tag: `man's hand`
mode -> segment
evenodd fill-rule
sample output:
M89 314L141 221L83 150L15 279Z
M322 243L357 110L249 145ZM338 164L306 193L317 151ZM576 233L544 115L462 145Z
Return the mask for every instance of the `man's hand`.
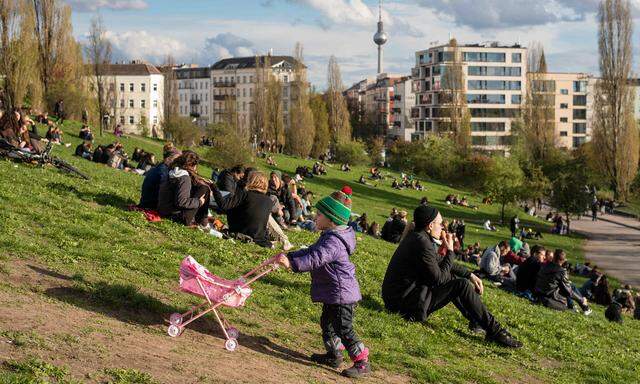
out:
M291 266L288 258L283 252L275 257L275 262L279 263L280 264L284 267L288 269L290 269Z
M453 235L447 233L442 236L442 238L443 242L447 249L452 252L454 249L454 244Z
M201 196L199 200L200 204L200 206L203 206L205 204L206 200L205 196L203 196L205 195Z
M474 286L476 291L479 295L482 295L483 293L484 288L483 287L483 283L481 279L475 275L473 274L471 274L469 278L469 279Z

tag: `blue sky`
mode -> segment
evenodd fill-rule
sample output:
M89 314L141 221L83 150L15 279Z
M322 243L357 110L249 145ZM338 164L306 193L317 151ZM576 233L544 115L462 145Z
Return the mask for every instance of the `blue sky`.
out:
M342 68L344 82L348 85L362 78L376 74L376 48L372 41L377 19L377 1L361 0L64 0L74 8L73 22L75 35L82 40L88 31L91 18L99 11L103 18L117 59L144 59L158 64L169 53L179 62L209 65L224 57L252 55L273 49L274 54L291 54L296 41L303 43L310 81L321 89L326 84L326 67L330 55L335 55ZM551 71L582 71L597 74L597 25L594 17L599 0L386 0L383 15L390 38L385 48L385 71L407 75L414 64L416 50L428 48L432 42L446 42L451 34L464 44L496 40L506 44L518 42L525 45L537 40L544 45ZM640 8L640 0L632 0L634 11Z

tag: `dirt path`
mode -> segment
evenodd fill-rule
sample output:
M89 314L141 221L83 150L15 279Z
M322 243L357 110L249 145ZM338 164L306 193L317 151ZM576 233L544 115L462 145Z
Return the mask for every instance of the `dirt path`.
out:
M260 336L241 335L239 339L240 347L233 354L223 350L221 337L211 326L202 323L175 339L166 336L166 326L150 320L149 324L125 321L131 313L125 314L92 308L70 278L56 273L34 263L18 261L10 264L8 275L3 275L0 293L0 362L13 359L20 360L33 356L54 364L68 367L73 376L83 382L104 382L106 368L127 368L149 373L155 380L165 383L346 383L352 382L339 376L336 371L316 365L305 358L310 351L300 350L301 345L279 346ZM366 382L405 383L409 378L377 370Z
M597 221L593 222L590 217L570 222L572 229L585 234L588 238L585 248L585 255L586 259L597 265L611 275L623 282L636 286L640 286L640 221L616 215L607 214Z

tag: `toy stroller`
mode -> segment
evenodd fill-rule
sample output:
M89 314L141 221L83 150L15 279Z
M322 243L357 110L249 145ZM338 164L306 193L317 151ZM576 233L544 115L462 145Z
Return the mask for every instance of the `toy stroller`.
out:
M224 346L229 351L234 351L237 347L238 330L228 323L217 308L223 305L230 307L242 307L252 291L249 285L279 267L274 258L268 259L257 267L236 280L226 280L214 275L201 265L191 256L187 256L182 262L180 268L180 290L207 299L202 304L193 307L184 314L174 313L170 316L167 333L172 337L178 337L187 325L199 318L212 311L226 338Z

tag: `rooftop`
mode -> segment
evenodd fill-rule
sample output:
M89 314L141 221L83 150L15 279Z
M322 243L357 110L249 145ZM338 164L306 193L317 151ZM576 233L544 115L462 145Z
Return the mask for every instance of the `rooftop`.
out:
M136 62L130 62L132 63L120 64L117 63L113 64L103 64L99 65L99 69L102 75L117 76L136 76L161 75L162 73L154 66L148 63ZM91 65L87 65L88 69L92 70Z
M285 63L286 66L293 67L296 61L292 56L251 56L249 57L241 57L224 59L217 62L211 66L211 70L235 70L240 69L255 68L258 60L262 66L269 58L271 66L274 66L281 63Z

